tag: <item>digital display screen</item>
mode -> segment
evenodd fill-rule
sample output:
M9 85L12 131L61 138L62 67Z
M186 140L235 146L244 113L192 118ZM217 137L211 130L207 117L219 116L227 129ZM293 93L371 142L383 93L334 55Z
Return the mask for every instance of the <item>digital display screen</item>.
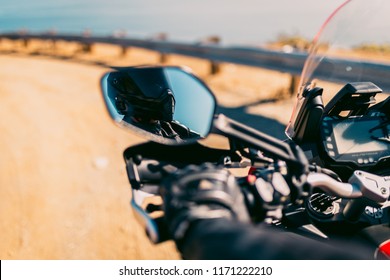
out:
M339 155L344 154L349 154L362 153L384 151L389 149L389 145L384 142L376 140L371 138L374 132L370 132L370 128L371 129L381 124L379 119L364 120L354 119L344 120L340 122L333 123L333 134ZM382 131L379 129L375 131L375 136L377 136L376 134Z

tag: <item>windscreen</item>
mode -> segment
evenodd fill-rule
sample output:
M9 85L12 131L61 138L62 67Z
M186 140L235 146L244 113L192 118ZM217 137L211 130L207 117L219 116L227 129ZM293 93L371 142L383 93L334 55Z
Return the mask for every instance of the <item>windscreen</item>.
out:
M390 81L389 77L390 69L390 22L388 18L390 10L390 1L380 0L349 0L334 11L323 25L315 37L312 44L302 72L296 104L286 131L287 136L291 138L294 136L294 124L303 100L302 95L306 88L323 87L323 99L325 105L345 84L353 82L372 82L382 89L384 93L379 99L383 99L390 90Z

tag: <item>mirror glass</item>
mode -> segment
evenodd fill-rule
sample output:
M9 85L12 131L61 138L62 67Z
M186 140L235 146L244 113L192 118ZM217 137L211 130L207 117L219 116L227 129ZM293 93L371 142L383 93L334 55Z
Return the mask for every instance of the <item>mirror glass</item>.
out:
M192 142L206 137L211 130L216 104L215 97L209 88L199 79L188 71L178 67L130 67L111 72L104 75L101 81L103 95L106 106L113 120L122 127L157 142L169 144L178 144Z

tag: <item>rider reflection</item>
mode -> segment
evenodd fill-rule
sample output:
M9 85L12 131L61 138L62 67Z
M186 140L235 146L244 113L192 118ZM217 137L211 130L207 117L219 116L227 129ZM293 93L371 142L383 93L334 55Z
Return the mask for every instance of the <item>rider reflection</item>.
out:
M169 86L164 74L160 69L148 69L147 82L143 79L137 78L137 85L127 72L114 72L110 74L107 80L110 89L108 90L110 98L118 113L123 116L122 121L133 125L143 130L162 137L179 141L183 139L194 138L200 138L200 135L173 119L176 101L173 93ZM133 72L131 76L137 76L138 72Z

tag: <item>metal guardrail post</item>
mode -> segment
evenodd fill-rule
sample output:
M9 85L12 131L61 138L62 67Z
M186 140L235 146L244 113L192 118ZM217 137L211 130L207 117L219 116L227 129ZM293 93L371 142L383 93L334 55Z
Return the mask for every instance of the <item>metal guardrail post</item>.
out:
M213 75L218 74L221 70L221 68L220 63L219 63L215 61L210 60L210 74Z
M22 38L22 45L24 48L28 48L29 44L29 39L28 38L24 38L23 40Z
M290 79L290 83L288 91L291 97L292 96L298 92L298 88L300 79L300 76L292 74L291 73Z
M163 52L161 52L160 55L160 63L163 64L167 62L168 60L168 54Z
M56 39L52 39L51 42L51 47L52 51L55 51L57 48L57 40Z
M127 55L129 51L129 47L125 46L123 46L122 44L121 49L120 55L123 57Z
M92 45L94 44L88 43L81 43L81 46L80 51L83 53L92 53Z

